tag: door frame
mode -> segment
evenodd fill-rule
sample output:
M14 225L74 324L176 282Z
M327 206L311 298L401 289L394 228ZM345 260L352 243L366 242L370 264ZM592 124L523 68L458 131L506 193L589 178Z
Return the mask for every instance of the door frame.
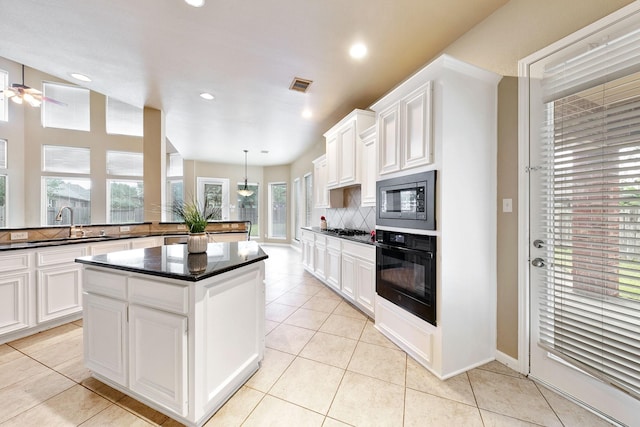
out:
M518 63L518 208L518 334L518 371L523 374L529 374L530 370L530 295L530 269L529 222L530 218L529 191L529 170L537 165L530 165L529 117L530 113L529 106L529 69L530 65L583 39L640 12L640 2L634 2L577 31L522 59Z

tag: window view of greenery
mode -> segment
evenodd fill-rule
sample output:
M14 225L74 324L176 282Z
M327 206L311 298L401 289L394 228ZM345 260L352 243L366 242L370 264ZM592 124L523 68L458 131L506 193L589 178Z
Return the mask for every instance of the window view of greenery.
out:
M254 193L250 196L242 196L238 194L237 198L238 220L247 221L251 221L251 231L250 235L258 237L260 235L259 230L259 225L258 221L259 217L258 202L259 198L258 185L251 184L246 187ZM238 190L244 188L244 184L238 184Z
M270 238L286 238L286 232L287 188L285 183L270 184L270 201L271 207L270 226Z
M180 203L184 200L183 189L183 183L182 179L178 180L169 179L167 182L167 206L169 207L174 206L174 203ZM174 222L181 222L183 218L179 218L176 214L172 209L167 209L167 221Z
M54 220L58 212L62 207L67 206L73 210L75 224L91 224L91 184L90 179L80 178L43 177L43 186L45 190L45 212L44 225L70 225L70 214L63 212L62 221L58 222Z
M107 222L113 223L144 222L144 196L143 181L132 181L120 180L122 181L109 180L107 184L108 198L108 211Z
M222 220L223 185L221 184L206 183L204 186L204 190L205 208L208 209L212 208L215 209L213 220Z

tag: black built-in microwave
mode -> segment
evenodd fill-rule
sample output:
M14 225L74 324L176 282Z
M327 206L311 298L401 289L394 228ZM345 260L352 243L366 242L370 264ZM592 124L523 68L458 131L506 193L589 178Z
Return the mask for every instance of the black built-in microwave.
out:
M376 219L376 225L429 230L436 230L435 211L435 192L436 170L383 180L377 182Z

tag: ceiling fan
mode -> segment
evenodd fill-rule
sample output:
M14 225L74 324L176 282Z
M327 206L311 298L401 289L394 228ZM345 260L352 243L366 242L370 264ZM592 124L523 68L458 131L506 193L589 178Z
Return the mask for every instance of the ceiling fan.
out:
M42 102L49 102L60 105L66 106L66 104L51 98L43 96L42 92L34 88L24 85L24 65L22 65L22 83L13 83L3 91L0 91L0 93L4 93L6 98L11 100L17 104L22 104L25 102L34 107L39 107Z

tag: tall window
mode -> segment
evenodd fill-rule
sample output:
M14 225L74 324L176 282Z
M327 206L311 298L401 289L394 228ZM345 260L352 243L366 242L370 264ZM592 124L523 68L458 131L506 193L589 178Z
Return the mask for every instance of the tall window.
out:
M299 242L300 238L301 232L300 230L301 224L301 220L303 213L304 207L301 201L301 181L299 177L294 180L294 198L293 202L294 210L294 239Z
M143 180L134 178L143 176L143 157L142 153L111 151L107 151L107 174L109 178L107 181L107 221L110 223L117 223L140 222L144 221L144 189Z
M177 217L170 207L175 203L180 203L184 200L183 187L183 161L181 157L178 153L172 153L168 155L167 164L167 183L166 187L167 195L166 199L167 201L167 220L170 221L177 222L181 221L181 218Z
M225 220L229 218L229 179L218 178L198 177L197 180L197 201L202 206L210 206L215 210L213 220Z
M7 141L0 138L0 227L7 227L7 208L6 210L7 202Z
M125 135L143 137L143 109L108 97L106 99L106 132L109 134Z
M62 207L67 206L73 210L74 224L91 224L91 181L89 176L90 172L90 149L86 148L48 145L43 145L42 188L43 205L42 214L42 225L53 225L70 224L71 215L63 211L62 221L55 221L56 216Z
M83 88L65 84L45 82L43 85L43 95L58 102L44 102L41 107L41 118L43 127L57 128L75 130L86 131L90 131L90 90Z
M305 197L304 202L305 210L304 225L308 227L311 226L311 221L314 201L313 196L313 175L310 173L304 176L304 185L305 189L304 196Z
M250 235L256 237L260 237L259 230L259 188L258 184L248 183L247 188L254 193L250 196L242 196L236 192L237 196L238 220L249 221L251 222L251 231ZM244 182L243 182L237 184L237 190L244 188Z
M4 92L0 94L0 121L8 121L8 99L4 96ZM0 88L4 89L4 88L8 87L8 72L4 70L0 70Z
M269 222L268 237L274 239L286 239L287 199L287 188L286 183L271 183L269 186Z

